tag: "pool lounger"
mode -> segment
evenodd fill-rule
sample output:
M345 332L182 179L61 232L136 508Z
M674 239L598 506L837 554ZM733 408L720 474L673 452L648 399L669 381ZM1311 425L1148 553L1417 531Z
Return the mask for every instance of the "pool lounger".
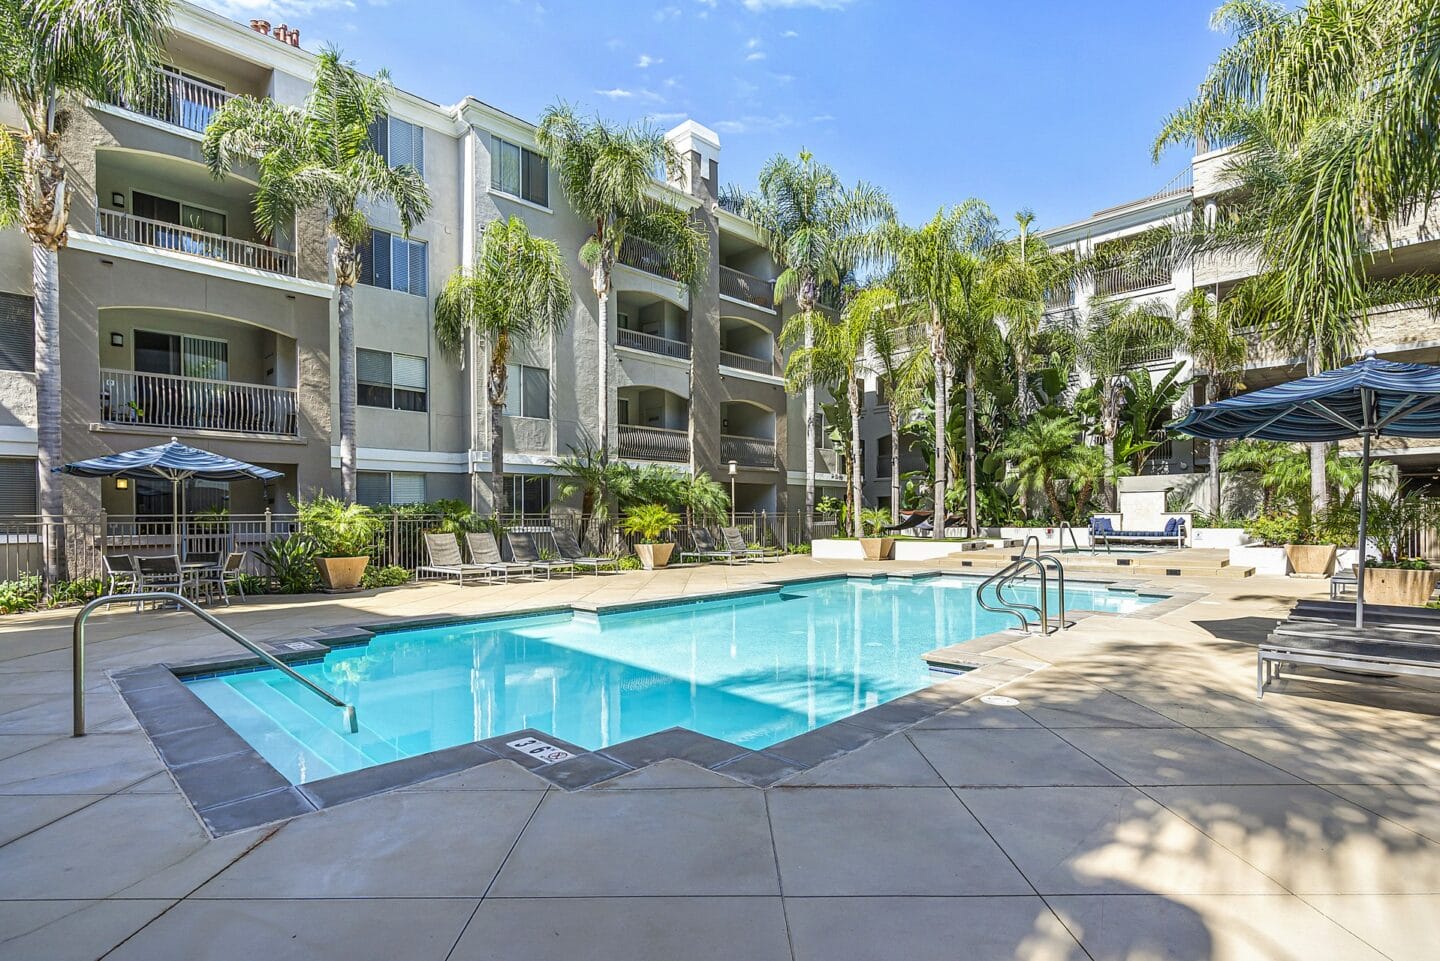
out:
M425 533L424 540L428 563L416 569L419 575L431 574L443 577L455 577L463 587L467 575L491 575L490 565L478 563L465 563L462 559L458 544L453 535L445 533Z
M552 531L552 539L561 558L575 568L592 570L598 575L602 569L608 567L620 572L620 560L618 556L586 556L574 534L564 530L556 529Z
M576 569L575 565L567 560L547 560L541 558L533 534L526 532L512 532L505 534L513 557L516 562L529 565L536 570L544 570L547 580L555 570L567 571L573 579Z
M1110 543L1168 544L1173 542L1177 548L1183 548L1185 540L1185 523L1179 518L1170 517L1163 530L1135 531L1115 530L1109 517L1093 517L1090 531L1093 542L1101 543L1108 548Z
M1440 678L1440 635L1420 632L1387 632L1384 639L1375 639L1375 631L1347 632L1334 625L1308 630L1292 623L1288 625L1290 632L1278 630L1259 646L1257 654L1257 698L1263 698L1265 688L1280 674L1283 664L1303 664L1383 676L1396 674ZM1407 639L1393 639L1397 633L1403 634Z
M769 559L779 560L780 553L763 547L751 548L737 528L729 527L720 529L727 549L748 559L764 560Z
M733 550L720 548L716 543L708 530L697 527L690 532L696 548L690 551L683 551L680 556L682 563L688 558L693 558L697 560L722 560L729 564L738 560L743 563L748 560L743 553L738 553Z
M534 576L538 572L533 565L527 563L507 562L502 559L497 541L491 532L470 532L465 535L466 545L471 557L472 562L484 568L491 579L498 575L506 583L511 574Z

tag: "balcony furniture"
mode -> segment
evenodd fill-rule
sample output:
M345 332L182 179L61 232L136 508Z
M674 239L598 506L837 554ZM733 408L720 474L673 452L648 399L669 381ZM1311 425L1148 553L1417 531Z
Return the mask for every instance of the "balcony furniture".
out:
M723 295L772 311L775 309L774 282L750 275L721 264L719 274L719 292Z
M480 563L465 563L462 558L458 544L453 534L447 533L424 533L424 542L427 559L427 563L417 568L417 574L421 576L431 574L443 577L455 577L463 587L467 575L479 576L492 574L491 565Z
M560 557L575 568L591 569L598 575L604 567L609 567L618 572L620 571L620 560L618 556L599 556L585 555L581 546L574 534L566 530L553 529L552 538Z
M693 558L698 561L705 560L722 560L727 563L733 563L737 560L743 563L747 560L744 555L728 548L721 548L707 529L699 527L691 528L691 535L695 548L690 551L683 551L680 556L682 563L688 558Z
M654 461L675 462L687 462L690 456L689 431L665 428L622 424L617 427L619 455L623 458Z
M486 568L487 576L492 578L498 574L506 583L510 574L527 575L533 576L537 571L534 565L513 561L507 562L503 560L498 543L494 535L488 532L472 532L465 535L466 546L469 552L472 565L481 565Z
M555 570L567 571L572 579L575 575L575 565L565 560L542 558L532 534L527 532L511 531L505 535L515 562L528 565L534 569L544 571L547 581Z
M689 343L641 331L632 330L627 328L617 328L616 339L617 346L679 359L689 360L691 356L691 347Z
M765 560L770 559L779 560L780 552L771 548L759 547L750 547L740 531L733 527L722 527L721 532L726 549L738 554L747 559Z
M274 247L161 221L144 218L120 211L102 209L97 212L97 233L101 237L165 250L289 277L297 276L296 255L292 252Z
M100 369L101 421L108 424L144 426L183 430L217 430L230 432L298 436L298 391L294 388L114 369Z

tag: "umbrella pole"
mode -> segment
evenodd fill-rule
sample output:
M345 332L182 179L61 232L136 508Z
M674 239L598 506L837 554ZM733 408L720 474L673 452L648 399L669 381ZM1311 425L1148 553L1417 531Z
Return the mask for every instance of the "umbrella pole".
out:
M177 559L180 555L179 512L179 480L172 476L172 549Z
M1369 478L1371 436L1367 431L1362 438L1362 473L1360 495L1359 533L1356 592L1357 593L1355 623L1357 630L1364 627L1364 618L1365 568L1367 548Z

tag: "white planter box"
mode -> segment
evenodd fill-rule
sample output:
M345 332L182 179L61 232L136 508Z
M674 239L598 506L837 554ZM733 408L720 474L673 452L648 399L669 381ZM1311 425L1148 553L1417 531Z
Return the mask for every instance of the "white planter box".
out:
M858 540L818 539L812 541L812 557L818 559L863 560L863 551Z
M1243 528L1200 528L1194 530L1191 535L1191 546L1197 548L1220 549L1227 549L1246 546L1251 543L1251 538Z
M1001 539L1023 542L1030 536L1036 536L1043 548L1061 547L1074 547L1076 543L1081 548L1090 547L1091 539L1088 527L1071 528L1075 536L1075 543L1071 542L1069 533L1064 534L1062 543L1061 529L1057 527L1001 527L1000 532Z
M1230 548L1230 564L1242 567L1253 567L1256 574L1285 576L1291 571L1284 547L1252 546L1237 546Z
M920 538L896 539L893 555L895 560L906 561L926 561L944 558L967 551L976 550L988 546L988 542L976 541L962 543L954 542L937 542Z

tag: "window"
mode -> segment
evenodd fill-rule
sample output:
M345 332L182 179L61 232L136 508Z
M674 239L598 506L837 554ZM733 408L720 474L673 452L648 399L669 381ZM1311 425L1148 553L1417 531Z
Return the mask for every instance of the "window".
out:
M834 445L831 435L831 426L823 413L818 411L815 415L815 431L814 444L817 449L826 450L832 449Z
M228 380L228 343L224 340L135 329L133 335L134 369L138 372L176 375L212 380Z
M34 370L34 302L32 297L19 294L0 292L0 370L29 372Z
M357 471L357 502L369 506L425 503L427 499L426 474L410 472L391 472Z
M892 441L890 435L885 435L878 438L877 443L877 454L876 477L881 478L887 478L891 477Z
M506 475L504 479L508 512L516 514L543 514L547 512L550 502L550 478L545 475Z
M158 197L137 190L132 192L132 212L139 217L220 235L226 234L226 215L222 212L201 207L168 198Z
M0 516L32 515L37 513L38 501L37 461L32 458L0 458Z
M549 420L549 378L548 369L512 364L507 366L508 383L504 411L505 415Z
M424 413L428 408L428 364L425 357L365 349L356 349L357 383L357 401L360 405Z
M381 116L371 123L369 130L371 143L377 153L384 157L392 168L410 164L419 174L424 175L424 128L393 117Z
M150 479L138 478L133 483L136 516L170 518L177 508L173 503L174 490L170 481L159 478ZM191 515L205 511L229 508L230 483L226 481L192 479L186 482L181 507L186 515Z
M366 285L406 292L419 296L428 296L428 258L426 242L409 239L379 229L371 229L369 241L362 246L360 252L361 265L360 282Z
M491 189L512 195L541 206L548 207L548 158L542 155L492 135L491 146Z

